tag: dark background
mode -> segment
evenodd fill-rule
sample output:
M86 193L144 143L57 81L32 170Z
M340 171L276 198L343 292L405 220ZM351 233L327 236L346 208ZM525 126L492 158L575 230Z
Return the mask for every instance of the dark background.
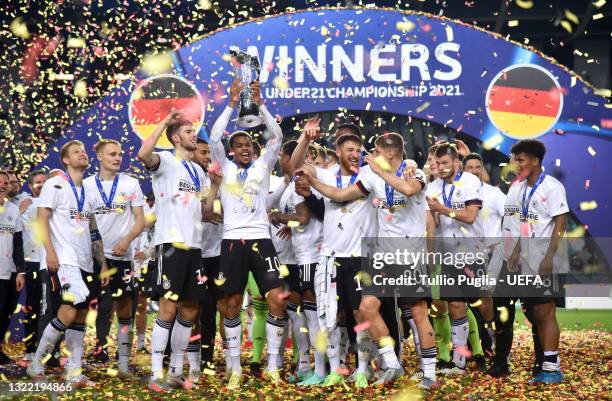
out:
M586 81L599 88L609 88L612 14L609 3L599 7L601 1L584 1L534 0L532 9L523 8L514 1L497 0L355 1L229 1L169 0L163 1L66 0L62 1L2 1L0 43L2 58L0 68L0 167L13 168L24 178L30 168L45 157L50 144L62 134L63 127L69 125L111 88L129 77L139 66L143 55L152 51L176 48L193 41L211 31L253 18L299 9L327 6L356 6L368 4L405 10L421 11L456 19L505 36L518 42L531 46L581 75ZM430 122L371 112L348 112L359 119L367 137L385 131L400 132L406 140L408 155L422 164L429 145L437 139L456 134ZM502 155L494 151L486 152L472 138L459 135L472 149L482 153L495 184ZM327 127L354 117L329 113L323 116L323 126ZM87 82L88 94L84 98L74 95L74 85L79 79ZM29 39L16 36L14 26L19 20L28 27ZM300 117L283 121L285 132L290 134ZM67 46L70 38L81 38L86 42L84 47L76 48ZM74 75L71 80L51 80L51 73ZM32 60L37 44L49 54L40 54ZM31 66L29 77L22 72L25 65ZM508 22L518 20L518 26L509 27ZM597 14L603 14L603 18L593 19Z

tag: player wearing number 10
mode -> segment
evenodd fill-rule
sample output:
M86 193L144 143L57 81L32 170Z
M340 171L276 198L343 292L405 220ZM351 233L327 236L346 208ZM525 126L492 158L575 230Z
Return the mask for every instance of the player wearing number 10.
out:
M230 374L228 388L234 389L240 386L242 372L240 361L241 325L240 310L249 271L253 274L258 287L268 300L269 312L266 323L266 335L268 343L268 365L265 377L276 383L281 382L277 359L285 326L287 322L285 315L286 303L282 296L284 283L279 274L277 254L270 236L266 202L269 190L270 174L278 158L282 140L282 130L261 101L258 83L251 83L252 98L259 106L260 113L270 134L263 154L256 161L252 159L253 150L252 141L248 133L239 130L229 137L229 146L234 155L232 161L227 158L221 140L243 86L236 79L230 90L230 102L212 128L210 142L212 161L219 163L223 177L220 196L223 207L223 239L221 245L220 271L216 282L224 293L227 307L224 322L229 357L227 369Z

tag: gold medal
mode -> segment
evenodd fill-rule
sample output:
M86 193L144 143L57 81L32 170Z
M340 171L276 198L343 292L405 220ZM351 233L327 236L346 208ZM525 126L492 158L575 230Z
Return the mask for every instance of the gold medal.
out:
M395 214L395 208L396 207L393 206L389 207L389 212L393 214L394 212Z

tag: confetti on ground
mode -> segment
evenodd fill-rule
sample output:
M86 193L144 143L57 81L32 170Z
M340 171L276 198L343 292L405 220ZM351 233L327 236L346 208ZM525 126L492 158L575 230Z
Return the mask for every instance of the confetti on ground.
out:
M503 379L492 379L479 372L472 362L468 363L468 373L463 376L439 376L440 388L424 392L415 389L414 382L409 380L410 375L419 369L412 340L404 341L402 356L408 375L391 386L359 390L350 385L331 388L312 387L307 390L290 383L279 387L249 375L248 370L252 351L246 350L242 355L242 365L245 369L244 384L229 395L224 382L223 356L219 336L216 345L216 370L208 369L201 378L199 386L186 390L177 390L165 398L176 400L216 399L269 400L357 400L361 399L406 401L411 400L512 400L516 401L531 400L549 401L556 400L600 400L611 384L608 377L609 365L602 358L602 351L612 349L612 332L600 330L562 330L561 335L561 364L566 381L553 387L536 386L528 384L532 360L532 342L530 329L517 322L511 360L513 374ZM68 401L152 399L144 383L149 376L150 358L148 352L133 352L132 361L142 382L121 380L115 367L102 364L88 364L83 371L94 381L103 384L101 390L81 390L57 398ZM22 368L0 367L0 372L9 380L21 379ZM11 344L3 347L7 354L15 359L23 355L24 344ZM95 348L95 337L92 330L88 330L84 355L89 355ZM46 396L32 393L15 396L12 400L47 400ZM51 380L60 380L61 368L47 368ZM116 348L116 340L112 334L108 354L114 355ZM290 366L291 346L285 351L285 367ZM145 341L147 350L150 346L151 324ZM320 332L323 348L327 346L327 338L324 332ZM347 362L349 368L355 365L352 355Z

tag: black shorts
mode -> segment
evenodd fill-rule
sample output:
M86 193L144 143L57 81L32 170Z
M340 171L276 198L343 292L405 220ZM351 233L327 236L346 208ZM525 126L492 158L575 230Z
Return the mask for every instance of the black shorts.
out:
M154 286L156 285L156 273L157 263L153 260L149 260L146 266L142 267L140 273L140 277L134 280L134 285L138 292L143 294L146 296L152 296Z
M62 301L59 281L56 274L52 273L45 269L46 270L40 270L42 285L41 310L43 315L48 314L56 315Z
M565 294L564 287L566 278L565 274L555 274L547 278L542 279L542 285L534 284L522 288L521 303L523 305L527 308L538 305L546 304L553 301L557 307L565 307Z
M300 287L301 293L308 291L314 291L314 281L315 273L317 265L316 263L311 263L309 264L299 265L300 277Z
M300 266L293 264L288 264L287 267L289 274L284 279L287 283L289 287L289 291L293 292L302 293L301 286L301 273Z
M341 258L335 258L336 268L336 286L338 298L338 310L344 309L346 311L350 310L352 311L359 310L361 299L363 294L364 284L356 277L362 269L362 257L343 257Z
M249 271L251 271L262 296L273 289L285 286L285 281L281 279L279 269L280 263L275 249L271 239L243 240L237 240L223 239L221 245L221 254L219 274L216 278L218 285L225 295L242 294L247 284Z
M223 292L220 287L216 283L214 279L218 277L220 265L220 256L216 256L214 257L202 258L202 263L204 275L207 277L206 283L206 287L212 297L215 301L219 300L223 298Z
M455 266L443 265L441 269L442 277L448 280L441 285L440 286L440 300L447 301L453 301L466 302L471 304L476 303L479 299L490 296L492 295L486 290L476 287L465 282L461 282L461 277L465 277L467 275L466 271L468 270L476 275L480 274L471 267L467 266L462 269L456 268ZM449 284L451 279L453 280L453 284Z
M127 296L132 297L132 294L135 290L134 275L133 264L129 261L125 261L109 259L107 257L106 261L108 269L118 269L115 273L110 276L109 281L109 288L113 299L123 298Z
M205 280L201 263L201 249L182 249L173 247L172 244L166 243L161 245L157 246L157 263L152 296L167 299L176 302L187 300L199 301L205 296Z

